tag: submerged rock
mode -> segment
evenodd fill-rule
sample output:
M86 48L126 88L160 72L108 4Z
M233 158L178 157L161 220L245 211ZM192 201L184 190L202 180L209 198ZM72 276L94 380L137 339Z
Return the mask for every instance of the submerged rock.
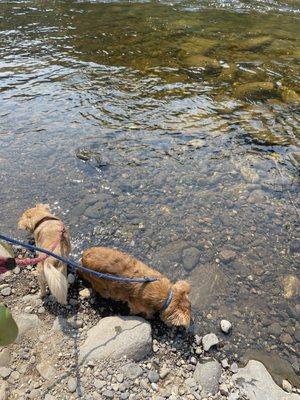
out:
M290 104L296 104L294 105L300 104L300 94L299 94L295 91L286 87L283 87L281 91L281 96L283 101Z
M246 366L238 370L237 374L233 375L233 379L235 383L236 387L238 387L240 391L241 396L243 396L249 400L299 400L299 395L295 394L289 394L284 391L278 386L276 385L271 376L263 364L258 361L250 360Z
M138 317L107 317L102 319L99 323L88 331L87 338L80 348L80 354L79 358L82 363L92 359L101 360L108 358L112 358L117 359L125 356L131 359L138 361L142 359L152 351L151 325L143 319Z
M188 67L195 68L199 68L211 73L216 73L220 72L222 68L220 63L215 59L200 55L193 55L184 59L184 64Z
M182 257L183 265L185 269L185 270L190 271L194 269L198 262L200 257L201 253L197 248L193 247L186 249L183 252Z
M278 91L275 86L273 82L254 82L250 83L242 84L235 87L233 91L233 95L239 99L254 100L263 100L267 98L274 97L278 97Z
M300 281L298 277L293 275L288 275L282 279L283 292L283 296L287 299L292 299L290 298L296 297L300 295Z
M216 41L209 39L197 37L190 37L182 42L180 48L180 53L183 53L187 55L193 55L197 54L201 55L205 55L216 45Z
M206 265L200 265L193 270L189 277L189 280L191 284L191 296L190 296L192 304L195 308L202 309L207 306L213 302L216 296L224 295L227 293L228 285L228 280L226 276L222 270L215 264L208 264Z
M218 362L214 360L215 361L210 361L202 364L198 363L196 366L193 377L198 384L202 386L202 393L205 395L210 393L210 394L214 395L218 392L219 388L219 382L221 375L222 371L221 366Z
M189 146L191 146L196 148L200 148L204 146L205 146L205 141L201 139L194 139L187 142L188 147Z
M245 51L258 51L268 46L272 43L272 40L271 36L259 36L261 37L251 38L246 40L239 43L238 45L238 49Z
M257 172L252 168L246 167L247 166L242 166L240 170L241 174L246 181L252 183L256 182L259 180L259 176Z

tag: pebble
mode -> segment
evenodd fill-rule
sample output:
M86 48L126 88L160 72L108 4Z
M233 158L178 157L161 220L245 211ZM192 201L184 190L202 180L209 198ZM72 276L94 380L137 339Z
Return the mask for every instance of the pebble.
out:
M136 379L137 378L143 374L143 370L142 369L138 364L134 363L129 363L131 364L126 364L122 369L126 377L132 380Z
M91 297L91 293L89 289L87 288L84 289L80 291L79 290L79 295L84 298L88 298Z
M119 383L122 383L124 380L124 376L121 372L120 374L117 374L116 378Z
M227 333L225 334L229 333L232 327L232 324L227 320L223 319L222 321L221 319L220 325L222 332Z
M282 382L282 386L283 390L284 390L290 393L292 392L292 386L287 380L283 380Z
M229 364L227 359L223 359L221 362L223 368L225 369L229 367Z
M279 323L272 323L268 328L268 333L277 337L278 335L279 337L282 332L282 328Z
M12 291L10 287L7 287L1 290L1 294L4 296L8 296L11 295Z
M200 346L201 342L201 338L202 340L201 336L197 335L195 335L195 342L197 346Z
M167 378L165 377L170 373L170 369L166 367L168 366L164 365L163 365L160 371L160 374L159 375L161 379Z
M69 392L74 393L76 391L77 385L77 380L75 378L71 377L68 380L67 387L68 385L68 390Z
M238 367L237 363L234 362L234 364L233 362L230 368L230 371L233 373L237 373L238 371Z
M96 381L95 379L93 383L95 387L95 388L100 389L102 389L104 386L105 388L106 382L107 381L103 380L96 379Z
M214 333L211 333L206 335L202 338L202 342L204 351L209 351L211 347L216 345L220 342L219 341L217 337Z
M8 378L10 375L12 371L10 368L5 367L1 367L0 370L0 376L4 379Z
M102 394L105 398L112 399L114 398L114 392L110 390L104 390L106 391L102 392Z
M232 250L228 250L224 249L219 254L220 259L224 262L228 262L232 260L236 257L236 252Z
M46 394L44 398L44 400L56 400L56 399L53 395L49 394Z
M151 383L157 383L159 380L159 374L156 372L158 371L152 370L148 373L148 378Z
M227 385L224 383L222 383L219 387L220 393L225 396L228 396L229 392Z
M68 282L69 284L73 284L75 281L75 276L74 275L70 273L69 275L68 273L68 278L67 276Z
M123 400L127 400L129 396L129 394L127 393L123 393L120 395L120 399Z

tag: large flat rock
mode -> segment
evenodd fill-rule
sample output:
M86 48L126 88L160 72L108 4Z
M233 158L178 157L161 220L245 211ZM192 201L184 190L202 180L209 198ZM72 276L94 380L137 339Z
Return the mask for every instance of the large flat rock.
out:
M125 356L130 359L137 361L141 360L151 352L152 348L151 326L148 322L141 318L137 317L121 317L117 316L104 318L95 326L88 331L88 336L86 340L80 348L80 353L79 360L83 363L90 359L103 360L109 358L118 359Z
M246 366L238 370L237 374L233 375L233 379L240 392L240 395L249 400L300 400L300 396L297 394L288 393L283 390L278 386L276 385L271 376L265 367L260 361L250 360Z

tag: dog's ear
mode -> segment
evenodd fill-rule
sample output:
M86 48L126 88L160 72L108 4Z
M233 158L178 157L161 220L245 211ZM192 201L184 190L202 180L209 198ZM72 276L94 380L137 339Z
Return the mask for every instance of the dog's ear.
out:
M39 209L40 209L50 212L50 206L51 205L47 204L40 203L35 206Z
M188 295L190 293L191 287L189 282L187 281L181 280L177 282L176 282L173 287L177 292L178 293L182 295Z
M28 229L29 225L29 219L26 215L22 215L22 216L19 221L18 224L18 228L20 229L24 229L24 230Z

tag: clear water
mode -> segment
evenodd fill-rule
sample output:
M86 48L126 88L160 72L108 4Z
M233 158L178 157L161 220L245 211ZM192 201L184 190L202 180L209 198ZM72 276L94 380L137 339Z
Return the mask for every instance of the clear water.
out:
M119 247L158 268L174 279L185 276L193 281L194 315L200 334L217 328L220 318L227 318L234 324L233 334L225 340L227 353L244 355L248 348L287 360L299 373L299 292L288 299L284 296L284 277L299 274L299 167L292 155L299 152L299 107L300 7L297 1L221 1L105 2L20 1L0 3L0 165L1 189L0 230L20 238L15 225L22 211L37 202L49 202L70 226L75 256L89 246L99 244ZM188 247L197 248L201 253L195 269L187 271L183 259ZM235 251L234 257L226 263L222 259L223 250ZM271 323L279 323L281 331L278 335L270 333Z

